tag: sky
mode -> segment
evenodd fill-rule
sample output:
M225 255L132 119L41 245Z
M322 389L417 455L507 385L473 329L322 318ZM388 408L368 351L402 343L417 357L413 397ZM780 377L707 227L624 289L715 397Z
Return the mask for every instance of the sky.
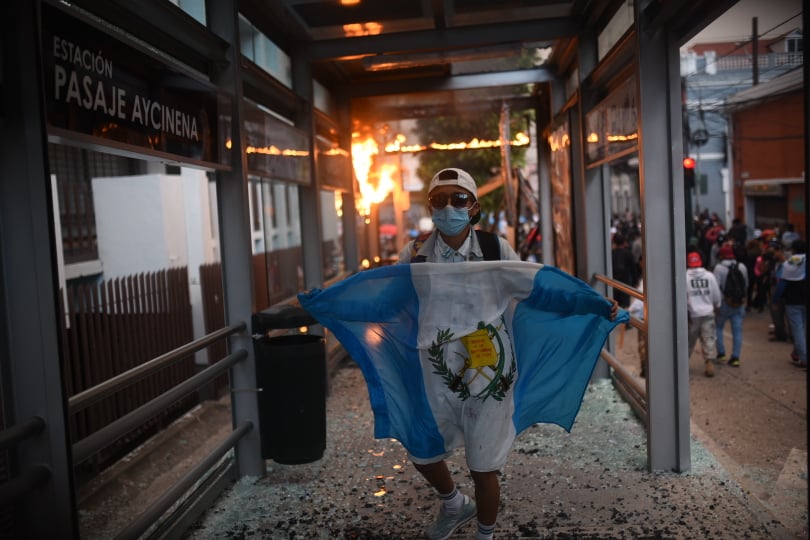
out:
M796 28L802 28L802 0L741 0L686 44L688 46L695 43L737 41L749 40L752 32L752 18L757 16L759 37L774 37L788 32Z

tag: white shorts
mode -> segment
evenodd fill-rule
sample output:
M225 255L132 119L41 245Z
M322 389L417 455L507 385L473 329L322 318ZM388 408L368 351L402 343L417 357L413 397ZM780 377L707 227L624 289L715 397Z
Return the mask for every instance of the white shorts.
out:
M459 339L444 344L441 359L447 370L437 369L436 358L423 361L423 373L425 388L437 426L444 439L445 453L427 458L418 458L409 454L410 460L417 464L428 464L438 462L452 454L456 448L464 445L468 467L473 471L484 472L500 470L505 464L516 435L512 417L514 412L513 394L517 376L513 347L502 317L489 327L493 334L492 342L497 362L488 367L464 369L465 361L469 364L469 353ZM454 385L450 380L453 374L462 374ZM444 371L445 375L439 375L436 371Z

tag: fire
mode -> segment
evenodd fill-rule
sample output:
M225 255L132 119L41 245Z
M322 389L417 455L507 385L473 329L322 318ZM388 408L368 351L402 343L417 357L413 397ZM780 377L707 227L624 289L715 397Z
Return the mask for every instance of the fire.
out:
M459 150L484 149L500 147L502 144L499 139L491 140L485 140L474 138L466 142L458 142L444 143L432 142L428 145L412 144L411 145L405 144L405 137L401 134L396 136L394 141L386 145L385 150L388 153L414 153L429 150ZM530 144L530 138L524 133L518 131L512 141L508 141L510 146L524 146Z
M286 149L281 149L273 145L266 147L257 147L249 145L245 147L245 152L248 154L257 154L274 155L298 157L304 157L309 156L310 152L306 150ZM225 143L226 149L230 150L232 147L232 142L229 138Z
M360 194L356 204L358 213L363 216L368 216L371 211L371 205L382 203L395 188L394 178L398 168L393 165L384 163L380 166L377 174L371 173L374 162L374 157L379 154L379 148L373 137L367 136L366 138L352 143L352 159L355 175L358 181ZM370 179L376 178L376 186ZM360 138L355 133L354 138Z

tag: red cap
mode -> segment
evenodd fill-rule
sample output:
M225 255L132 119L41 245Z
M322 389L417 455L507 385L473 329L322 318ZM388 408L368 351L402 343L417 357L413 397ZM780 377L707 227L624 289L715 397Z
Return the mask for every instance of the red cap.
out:
M729 246L724 246L719 249L719 250L718 254L721 259L734 259L735 257L733 249Z
M697 252L690 252L687 256L687 268L694 268L701 267L703 263L701 255Z

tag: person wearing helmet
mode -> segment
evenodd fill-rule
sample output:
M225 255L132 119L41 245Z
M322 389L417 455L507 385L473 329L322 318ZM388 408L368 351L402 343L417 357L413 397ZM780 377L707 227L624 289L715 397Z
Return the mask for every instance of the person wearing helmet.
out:
M688 315L689 319L688 332L688 349L690 358L698 338L700 339L704 361L704 373L706 377L714 377L714 365L717 355L717 342L714 312L721 306L722 295L714 275L703 267L702 257L696 250L687 254L687 267L686 278Z

